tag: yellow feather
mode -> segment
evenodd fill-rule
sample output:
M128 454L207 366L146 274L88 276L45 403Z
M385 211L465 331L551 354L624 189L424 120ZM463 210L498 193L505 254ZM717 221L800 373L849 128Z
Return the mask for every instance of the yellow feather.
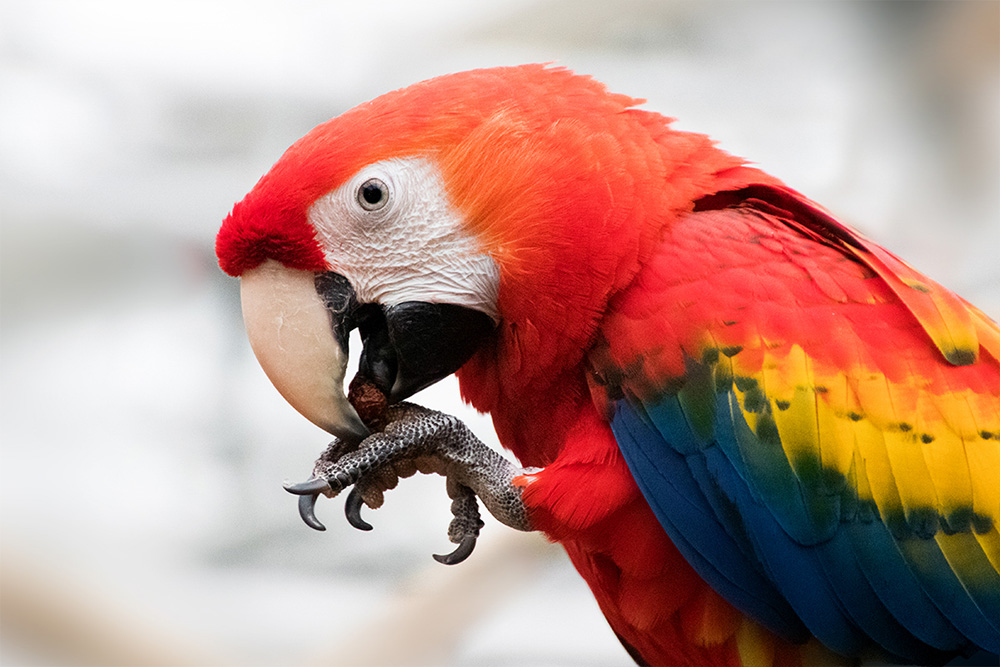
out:
M1000 576L994 563L988 560L980 543L972 533L957 533L949 535L940 530L935 536L935 541L955 576L973 599L978 599L1000 585Z
M891 466L901 502L908 518L915 510L938 509L939 504L934 485L923 454L912 432L903 432L896 429L888 429L883 431L886 453Z
M971 476L973 498L972 500L973 508L977 515L991 518L995 523L1000 517L1000 449L998 441L994 439L987 440L980 437L965 439L965 448L968 459Z
M896 420L896 415L889 392L887 382L884 374L878 372L859 369L854 379L853 388L862 414L869 423L875 424L880 428Z
M981 534L975 534L977 541L989 560L994 570L1000 573L1000 532L998 532L997 526L994 524L989 532Z
M964 440L968 440L979 437L980 429L978 425L975 412L972 405L979 402L971 390L966 390L958 392L948 392L934 395L933 400L937 407L939 415L946 425ZM1000 469L995 469L995 472L1000 473Z
M849 399L849 389L846 376L841 373L821 383L817 381L815 402L816 406L817 430L821 460L823 467L840 473L847 476L854 458L855 450L852 422L847 416Z
M747 617L744 617L736 632L736 643L741 664L747 667L768 667L774 663L774 639L772 634L761 627Z
M863 419L853 424L855 439L862 465L858 468L858 479L859 493L867 490L867 498L874 500L883 518L892 512L898 512L903 507L888 454L883 432L868 419Z
M856 489L856 493L859 500L866 502L876 502L875 497L868 480L868 473L864 458L861 453L860 448L856 447L852 463L852 467L848 479L852 487Z
M773 371L764 373L774 418L785 454L798 476L802 472L798 469L804 457L814 462L821 459L819 434L817 429L816 402L812 379L806 355L800 346L794 344L782 359L776 361L776 367Z
M973 495L971 476L963 442L956 434L938 422L936 429L924 425L918 420L915 446L921 451L938 497L940 511L946 517L953 512L968 508L972 501Z

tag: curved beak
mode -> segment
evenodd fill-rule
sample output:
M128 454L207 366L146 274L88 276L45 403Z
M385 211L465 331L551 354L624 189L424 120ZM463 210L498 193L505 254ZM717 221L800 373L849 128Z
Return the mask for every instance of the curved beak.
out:
M453 304L411 301L384 308L385 337L366 339L365 352L362 361L362 370L369 357L377 350L381 356L389 354L396 358L395 373L381 377L373 370L369 374L381 388L385 389L390 402L400 401L458 370L474 353L496 326L492 318L478 310Z
M321 428L344 440L356 442L370 434L343 390L348 361L348 332L359 327L363 345L358 373L372 380L394 404L458 370L496 327L492 318L479 310L453 304L410 301L389 306L358 303L354 289L345 277L334 272L318 273L288 268L273 259L241 275L241 294L244 319L251 346L264 371L283 397L300 413Z
M287 268L276 260L269 260L241 275L241 298L244 320L250 344L263 370L282 396L299 412L316 425L339 438L355 442L367 436L369 432L345 394L343 387L348 361L347 328L334 325L330 310L317 290L315 272Z

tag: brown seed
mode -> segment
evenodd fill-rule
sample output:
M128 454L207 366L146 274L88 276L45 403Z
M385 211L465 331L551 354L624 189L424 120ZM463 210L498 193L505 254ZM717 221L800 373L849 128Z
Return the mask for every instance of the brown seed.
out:
M381 431L385 426L385 414L388 406L387 398L369 378L356 374L349 386L348 399L355 408L365 425L373 431Z

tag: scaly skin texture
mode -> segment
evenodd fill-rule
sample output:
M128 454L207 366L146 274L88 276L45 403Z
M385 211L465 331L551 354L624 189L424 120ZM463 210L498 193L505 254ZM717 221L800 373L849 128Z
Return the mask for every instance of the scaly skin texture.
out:
M459 486L470 489L485 502L490 513L507 526L520 530L530 530L519 490L513 483L513 478L522 471L485 445L456 417L409 403L400 403L388 407L385 413L385 427L354 446L335 439L315 464L312 477L328 481L330 487L323 492L331 498L354 484L368 506L376 508L382 505L384 491L395 487L399 479L411 476L417 472L442 475L448 479L450 494L461 503L466 503L466 496L458 492ZM456 535L466 534L461 524L463 516L459 514L454 530Z

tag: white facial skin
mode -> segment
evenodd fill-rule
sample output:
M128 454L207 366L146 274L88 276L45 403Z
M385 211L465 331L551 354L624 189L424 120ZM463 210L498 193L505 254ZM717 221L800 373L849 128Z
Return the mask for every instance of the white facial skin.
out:
M461 226L458 212L448 202L443 182L435 165L422 157L381 161L365 167L342 186L318 199L310 209L308 216L332 270L348 278L361 302L375 302L388 306L408 301L456 304L479 310L497 320L498 269L492 258L482 252L475 240ZM366 182L372 204L359 194ZM376 200L382 184L384 198Z
M371 164L339 188L318 199L307 214L327 258L330 269L348 278L360 302L374 302L389 306L410 301L457 304L480 310L496 320L499 273L495 263L459 225L459 216L448 203L440 175L430 160L400 159ZM359 439L368 433L342 388L347 372L347 356L332 334L330 315L316 291L314 272L291 269L271 259L240 276L244 319L250 343L264 371L286 400L314 424L341 438Z

